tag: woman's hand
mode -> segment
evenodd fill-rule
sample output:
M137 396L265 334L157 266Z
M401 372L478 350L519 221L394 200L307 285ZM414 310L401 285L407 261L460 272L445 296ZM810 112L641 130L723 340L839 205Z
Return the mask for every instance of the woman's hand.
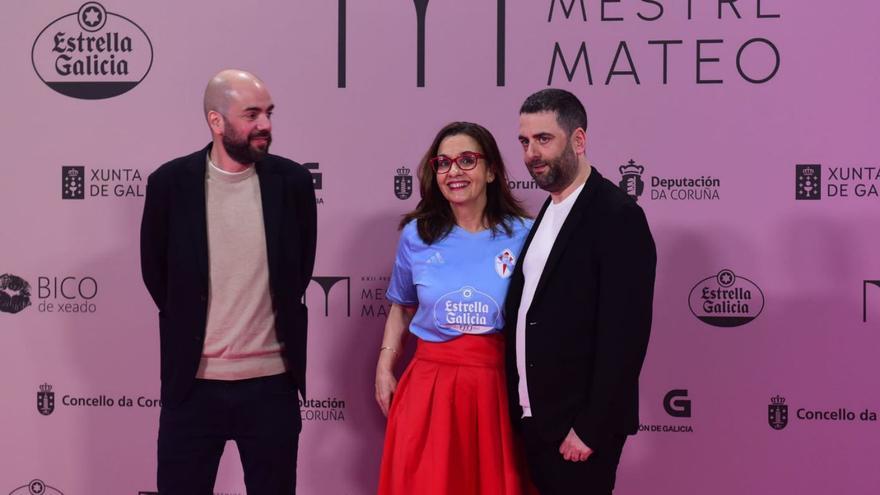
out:
M392 371L381 367L377 367L375 386L375 397L381 411L387 418L393 396L397 386L397 381Z
M382 343L380 348L376 370L375 393L376 400L383 414L387 417L389 412L393 396L397 387L397 380L394 375L393 371L399 355L403 350L409 325L416 311L417 306L402 306L395 303L391 307L386 322Z

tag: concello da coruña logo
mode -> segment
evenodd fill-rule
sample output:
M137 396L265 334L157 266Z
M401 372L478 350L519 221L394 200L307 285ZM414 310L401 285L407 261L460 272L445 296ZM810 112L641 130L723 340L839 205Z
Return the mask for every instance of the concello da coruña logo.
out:
M86 2L75 12L61 16L44 28L37 37L32 48L32 61L35 72L46 85L61 94L76 98L89 100L111 98L127 92L139 84L149 72L153 59L153 49L150 39L141 27L126 17L106 10L99 2Z
M689 297L689 305L694 315L703 322L717 327L734 327L743 325L755 319L762 312L764 305L764 295L760 288L752 281L744 277L736 275L730 269L723 269L715 275L704 279L697 283L691 291Z

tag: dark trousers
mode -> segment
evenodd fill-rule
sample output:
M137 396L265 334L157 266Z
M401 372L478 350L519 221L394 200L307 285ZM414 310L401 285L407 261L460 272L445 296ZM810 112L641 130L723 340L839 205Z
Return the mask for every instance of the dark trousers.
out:
M243 468L247 492L253 494L286 495L295 494L298 437L302 426L297 395L286 374L236 381L196 380L191 392L183 403L174 407L162 406L158 440L158 490L161 495L212 495L219 462L227 440L234 440L238 448Z
M626 436L621 436L618 444L603 451L594 451L586 461L576 462L565 460L559 450L562 440L555 442L547 442L535 428L534 419L522 418L521 423L527 462L532 481L542 495L610 495L614 487L617 468Z

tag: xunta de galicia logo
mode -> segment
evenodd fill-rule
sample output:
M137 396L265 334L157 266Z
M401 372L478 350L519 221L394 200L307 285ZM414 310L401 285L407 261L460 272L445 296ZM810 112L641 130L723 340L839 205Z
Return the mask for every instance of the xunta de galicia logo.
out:
M140 83L149 73L153 60L153 49L150 39L140 26L123 15L107 11L99 2L86 2L75 12L66 14L54 20L39 33L32 47L32 63L37 76L49 87L59 93L74 98L92 100L110 98L128 92Z

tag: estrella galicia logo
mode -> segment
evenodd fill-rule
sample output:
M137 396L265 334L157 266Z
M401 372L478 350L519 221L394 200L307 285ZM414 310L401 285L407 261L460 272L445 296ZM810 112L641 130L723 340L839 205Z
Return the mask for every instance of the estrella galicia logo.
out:
M55 395L50 384L46 383L40 385L37 394L37 409L42 415L47 416L53 413L55 406Z
M32 65L38 77L49 87L59 93L74 98L91 100L111 98L128 92L140 83L149 73L153 60L153 49L150 39L140 26L122 15L108 11L98 2L90 1L85 3L75 12L66 14L54 20L39 33L32 46Z
M636 164L634 160L630 159L628 163L619 167L619 171L621 175L621 180L618 187L629 196L636 200L641 196L644 190L644 183L641 177L645 169L644 166Z
M717 275L703 279L694 286L689 295L689 305L692 312L697 318L705 323L718 327L734 327L743 325L753 320L762 312L764 305L764 296L760 288L752 281L744 277L735 275L733 271L728 269L722 269Z
M78 199L80 200L85 198L85 166L62 166L62 199Z
M9 495L65 495L58 489L48 485L40 479L34 479L27 484L16 488L11 491Z
M692 415L692 403L690 399L687 399L688 395L688 389L675 389L670 391L664 396L663 407L667 414L673 417L686 418L690 418Z
M785 398L779 395L771 398L771 403L768 407L768 422L771 427L776 430L782 430L788 425L788 407L785 403Z
M12 274L7 274L0 275L0 312L15 314L21 311L31 305L30 296L30 284L22 278Z
M401 200L405 200L411 197L413 186L413 179L410 169L404 166L396 170L397 174L394 178L394 192L396 197Z
M465 286L458 290L449 292L439 297L435 303L433 310L434 316L434 324L439 328L452 330L467 334L481 334L489 332L497 327L496 323L500 313L500 306L491 295L469 286Z
M821 164L798 164L796 167L796 200L821 200Z
M311 280L317 283L322 289L324 297L324 317L329 316L330 298L332 288L339 282L345 281L346 286L346 316L351 317L351 278L347 276L313 276ZM303 297L304 304L306 301L306 294Z

